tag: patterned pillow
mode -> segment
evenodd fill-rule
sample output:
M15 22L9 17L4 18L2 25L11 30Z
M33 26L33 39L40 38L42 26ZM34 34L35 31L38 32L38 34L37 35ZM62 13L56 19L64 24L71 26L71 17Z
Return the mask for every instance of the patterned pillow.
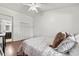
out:
M57 47L66 37L66 33L58 32L52 44L53 45L49 45L53 48L57 48Z
M76 43L74 36L71 36L70 38L70 36L67 38L63 41L62 41L58 47L56 49L58 52L65 53L69 52L75 45Z

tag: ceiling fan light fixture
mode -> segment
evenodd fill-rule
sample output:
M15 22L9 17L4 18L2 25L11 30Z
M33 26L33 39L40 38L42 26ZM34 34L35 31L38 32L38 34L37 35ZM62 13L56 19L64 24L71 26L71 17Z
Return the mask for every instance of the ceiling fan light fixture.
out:
M35 7L31 7L27 10L29 11L33 11L37 13L38 13L38 11Z
M30 3L28 4L23 4L29 6L28 12L29 11L30 11L38 13L38 9L36 8L40 8L40 4L38 3Z

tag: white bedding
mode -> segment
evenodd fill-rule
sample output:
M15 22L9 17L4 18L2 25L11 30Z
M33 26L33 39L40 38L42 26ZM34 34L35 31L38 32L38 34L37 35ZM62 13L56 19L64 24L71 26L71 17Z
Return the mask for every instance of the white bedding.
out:
M46 37L37 37L35 38L31 38L27 40L26 39L23 43L23 48L24 52L30 56L56 56L65 55L60 53L59 53L55 51L55 50L50 47L49 46L53 39L54 38Z
M46 48L47 47L49 46L52 40L52 38L44 37L35 37L37 38L32 38L24 41L23 44L23 49L25 53L31 56L40 56Z
M54 49L50 47L47 47L42 54L42 56L66 56L67 54L60 53L58 52Z
M51 44L51 42L52 42L53 38L50 37L35 37L35 38L30 38L31 39L25 40L23 41L23 49L25 53L28 54L29 56L56 56L56 55L59 56L62 55L63 56L64 54L62 54L55 51L48 46ZM79 53L78 52L76 52L76 50L78 50L79 48L78 46L74 48L70 51L70 55L79 55ZM75 52L74 52L75 51Z

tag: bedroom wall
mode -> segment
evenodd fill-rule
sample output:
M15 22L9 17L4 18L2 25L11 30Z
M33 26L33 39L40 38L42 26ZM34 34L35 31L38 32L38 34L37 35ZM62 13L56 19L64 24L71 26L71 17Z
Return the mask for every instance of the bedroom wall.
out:
M39 14L35 17L34 18L34 36L52 36L52 37L56 35L56 33L62 31L74 33L79 33L79 7L77 6L73 7L66 7L53 10L49 10L45 12Z
M13 34L12 32L13 36L13 40L19 40L27 38L33 36L33 21L32 17L29 16L25 14L14 11L0 6L0 14L9 15L9 16L13 16ZM1 43L1 39L0 41ZM27 26L24 26L25 25Z

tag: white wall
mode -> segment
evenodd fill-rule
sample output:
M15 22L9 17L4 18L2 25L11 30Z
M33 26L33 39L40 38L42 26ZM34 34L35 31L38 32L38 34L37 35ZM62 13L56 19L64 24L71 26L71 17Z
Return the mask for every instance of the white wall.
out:
M13 40L18 40L30 37L31 36L33 36L33 27L32 29L33 25L32 27L33 23L33 21L32 17L28 16L25 14L20 13L6 8L0 6L0 14L9 15L9 16L13 16ZM25 24L27 25L23 27L24 24Z
M13 16L13 28L14 26L13 31L13 40L18 40L27 38L33 36L33 34L36 36L44 36L42 35L47 36L52 36L56 34L57 32L61 31L65 31L73 33L77 33L75 32L79 33L79 27L78 29L79 21L79 15L78 17L79 14L78 9L79 11L79 7L68 7L54 10L50 10L42 13L40 13L37 15L35 15L37 16L33 18L29 16L28 16L25 14L20 13L15 11L10 10L6 8L0 7L0 14L3 14Z
M34 35L37 36L52 36L52 37L58 32L62 31L74 33L79 33L79 7L68 7L59 9L53 10L51 10L41 13L37 16L34 18Z

